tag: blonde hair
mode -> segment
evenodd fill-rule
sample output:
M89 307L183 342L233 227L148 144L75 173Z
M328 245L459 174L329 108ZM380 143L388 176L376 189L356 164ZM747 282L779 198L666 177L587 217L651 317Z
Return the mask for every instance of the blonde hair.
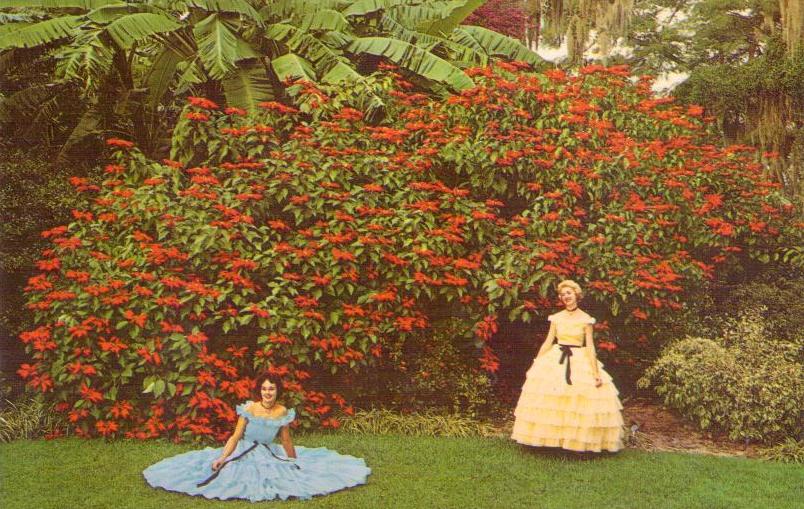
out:
M569 288L573 290L579 300L583 297L583 292L579 284L572 280L567 279L560 282L557 287L557 292L560 293L563 288Z

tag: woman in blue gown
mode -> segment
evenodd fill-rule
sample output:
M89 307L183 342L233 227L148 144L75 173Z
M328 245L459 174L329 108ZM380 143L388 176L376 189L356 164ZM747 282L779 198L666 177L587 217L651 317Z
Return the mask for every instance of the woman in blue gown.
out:
M260 402L250 401L237 406L238 420L234 432L223 448L207 448L182 454L165 459L145 469L143 475L151 486L188 494L221 499L245 499L253 502L294 497L305 499L365 483L371 471L362 459L321 448L294 447L290 436L289 425L295 418L295 411L284 407L277 402L282 390L281 380L271 375L264 375L256 381L260 394ZM272 443L278 433L282 447Z

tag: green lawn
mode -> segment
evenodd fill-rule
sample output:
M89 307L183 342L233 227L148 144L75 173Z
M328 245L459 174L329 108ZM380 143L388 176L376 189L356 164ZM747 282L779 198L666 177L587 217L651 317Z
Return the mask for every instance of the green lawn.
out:
M373 472L367 485L307 501L268 502L257 505L287 508L421 508L606 508L800 508L804 495L804 467L742 459L627 450L615 455L584 459L557 453L532 451L503 439L467 439L311 434L295 438L299 445L324 446L365 458ZM256 507L252 503L236 501L211 501L149 488L139 473L147 466L169 455L189 450L193 446L150 442L61 439L53 441L23 441L0 445L0 504L5 509L28 508L117 508L156 509Z

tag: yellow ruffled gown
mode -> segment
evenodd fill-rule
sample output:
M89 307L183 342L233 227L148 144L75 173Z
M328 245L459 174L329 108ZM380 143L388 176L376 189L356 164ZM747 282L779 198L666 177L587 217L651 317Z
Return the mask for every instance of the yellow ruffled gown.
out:
M584 327L595 322L594 318L584 313L574 317L563 311L547 318L556 325L556 341L545 354L535 360L528 372L516 409L512 438L519 443L532 446L558 447L575 451L616 451L622 448L623 425L622 406L610 375L603 370L603 365L598 361L599 373L603 384L595 388L595 377L592 368L592 349L584 346Z

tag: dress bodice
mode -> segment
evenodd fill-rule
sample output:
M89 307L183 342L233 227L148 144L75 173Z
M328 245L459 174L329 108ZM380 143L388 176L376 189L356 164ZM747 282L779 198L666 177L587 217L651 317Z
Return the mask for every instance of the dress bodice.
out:
M242 440L249 442L257 442L269 444L273 441L281 427L290 424L295 418L295 410L290 408L284 416L273 418L263 417L252 414L248 409L250 402L246 402L236 407L237 414L243 417L248 421L244 433Z
M583 312L577 316L570 316L563 311L558 313L548 316L548 320L556 325L556 339L559 344L576 345L583 345L585 334L585 326L590 325L595 323L595 319L587 314Z

